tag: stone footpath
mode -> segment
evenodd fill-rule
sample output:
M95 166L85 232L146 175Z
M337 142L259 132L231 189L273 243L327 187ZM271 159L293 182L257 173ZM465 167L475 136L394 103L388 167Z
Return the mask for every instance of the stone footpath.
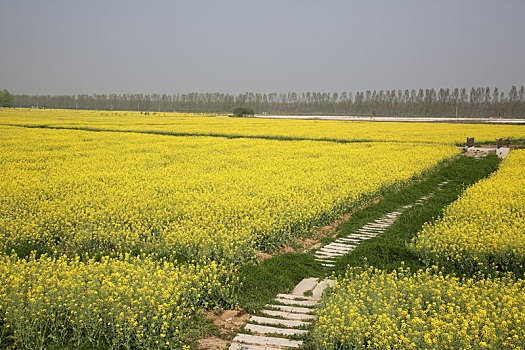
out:
M308 278L302 280L290 294L278 294L273 303L266 305L265 309L260 311L261 316L252 316L244 328L247 333L239 333L233 340L229 350L273 350L297 348L304 342L296 339L308 332L307 328L315 319L314 311L325 288L334 285L335 281L327 279L320 281L316 278ZM360 242L370 239L385 231L397 218L403 211L416 205L420 205L436 194L433 192L420 198L413 204L406 205L376 220L365 225L353 233L321 248L315 252L314 257L325 267L334 267L336 259L354 250ZM438 191L449 182L445 181L438 185Z
M335 281L327 279L320 281L316 278L308 278L302 280L290 294L278 294L273 303L266 305L264 309L260 311L261 316L251 316L244 330L251 334L240 333L235 337L229 349L232 350L272 350L294 348L299 347L303 342L296 337L308 333L306 329L316 317L313 313L325 288L334 285Z
M316 251L314 255L316 260L326 267L334 267L336 259L354 250L360 242L370 239L385 231L397 218L403 211L416 205L421 205L427 200L432 197L436 193L431 193L420 198L413 204L406 205L394 211L389 213L378 219L365 225L350 235L340 238ZM448 183L448 181L444 181L438 185L438 190L441 190L444 185Z

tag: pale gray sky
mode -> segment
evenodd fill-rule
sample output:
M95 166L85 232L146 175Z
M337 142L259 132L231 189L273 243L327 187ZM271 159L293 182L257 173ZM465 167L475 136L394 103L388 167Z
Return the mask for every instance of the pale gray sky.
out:
M169 93L197 91L202 92L224 92L351 91L371 89L389 89L487 86L507 89L512 85L525 84L525 0L449 0L275 1L224 0L220 1L148 1L0 0L0 89L6 88L15 93L47 94L108 93Z

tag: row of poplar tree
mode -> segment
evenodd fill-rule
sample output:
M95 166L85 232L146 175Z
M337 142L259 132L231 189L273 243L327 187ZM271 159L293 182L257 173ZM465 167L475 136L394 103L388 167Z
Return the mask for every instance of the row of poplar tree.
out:
M171 95L163 94L107 94L47 96L43 95L14 95L14 105L24 107L81 109L114 110L163 111L198 112L229 113L236 107L243 106L253 109L257 113L282 114L368 115L409 116L421 116L496 117L512 117L525 116L525 90L523 86L519 88L513 85L507 93L496 88L454 88L406 90L387 90L356 92L328 93L330 92L248 93L235 95L224 93L184 93Z

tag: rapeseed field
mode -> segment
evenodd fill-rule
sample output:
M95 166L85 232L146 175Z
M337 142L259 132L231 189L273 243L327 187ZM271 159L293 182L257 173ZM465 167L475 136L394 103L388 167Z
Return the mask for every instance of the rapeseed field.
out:
M446 209L442 218L435 223L426 225L413 241L412 246L425 260L438 262L454 264L456 268L470 272L488 268L492 270L515 271L523 271L525 263L525 150L517 150L511 152L507 158L500 164L499 170L487 178L466 189L462 195Z
M402 268L389 272L374 268L349 268L329 294L325 295L314 334L316 346L323 349L522 349L525 345L525 284L523 277L525 258L525 150L513 150L495 173L466 189L460 197L445 209L441 218L432 223L427 223L412 241L411 248L428 264L438 264L445 268L434 266L416 271Z
M0 170L0 245L7 251L37 247L41 250L97 254L111 254L115 252L136 252L156 254L184 261L201 258L237 263L253 259L255 250L270 251L295 236L307 234L313 227L320 225L380 194L385 189L402 185L443 161L458 154L458 150L447 145L416 144L409 149L400 143L357 143L349 144L307 141L285 141L204 137L181 137L109 132L97 133L73 130L29 129L14 127L2 127L1 149L3 160ZM410 162L398 161L410 155Z
M355 141L367 141L454 144L465 144L467 137L475 137L476 142L494 142L499 138L509 138L515 140L525 140L525 125L456 124L444 123L406 123L392 122L376 123L351 121L307 120L279 120L248 118L209 118L210 115L160 112L114 111L54 110L17 109L13 110L0 110L0 125L10 124L32 126L42 126L99 130L131 131L180 135L215 135L233 137L252 137L278 139L306 139L340 141L344 142Z
M351 268L324 299L318 314L319 320L313 333L318 349L519 349L525 347L525 282L508 275L496 278L482 277L462 279L442 273L437 267L416 271L401 268L390 273L371 267L363 270Z
M199 317L204 309L234 306L241 283L234 273L242 265L256 260L257 251L271 252L297 237L306 237L317 227L328 223L341 214L360 207L389 190L401 188L461 153L454 145L475 132L479 140L493 140L499 137L525 138L525 129L507 126L388 123L390 124L214 118L204 115L160 113L4 109L0 111L0 280L7 282L0 285L0 347L41 348L98 348L129 349L186 348L198 338ZM368 271L358 277L348 275L332 296L349 294L356 277L373 287L376 275L393 283L400 277L423 283L421 289L413 289L413 296L423 293L425 284L443 292L450 284L458 297L461 287L457 280L421 271L416 277L403 270L394 276ZM336 340L340 334L353 334L330 326L351 309L345 305L334 319L329 298L316 334L323 339L322 346L344 345L348 338ZM510 305L487 279L486 285L473 281L466 284L464 305L475 308L475 295L494 300L494 308ZM490 328L467 341L482 346L495 333L504 344L517 344L511 325ZM391 328L379 332L383 338L354 338L369 344L391 344ZM519 285L506 276L495 282L505 286L501 293L519 292ZM468 323L461 331L469 332L476 324L467 310L459 321ZM440 323L442 311L428 316L427 321ZM399 340L407 345L424 336L419 335ZM426 307L426 303L414 301L415 309ZM512 168L513 156L501 169ZM450 344L446 334L444 341L430 344ZM509 205L508 212L514 214L516 205ZM513 310L522 311L520 304L515 302ZM509 184L508 196L516 193Z

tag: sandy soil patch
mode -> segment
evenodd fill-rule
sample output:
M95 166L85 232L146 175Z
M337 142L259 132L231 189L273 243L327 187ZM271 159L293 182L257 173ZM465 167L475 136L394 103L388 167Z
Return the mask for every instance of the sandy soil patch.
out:
M204 316L206 319L211 320L216 329L217 334L199 340L199 349L206 350L219 350L226 349L228 345L238 332L240 328L244 326L251 315L245 311L240 309L232 310L223 310L219 309L211 311L205 313Z

